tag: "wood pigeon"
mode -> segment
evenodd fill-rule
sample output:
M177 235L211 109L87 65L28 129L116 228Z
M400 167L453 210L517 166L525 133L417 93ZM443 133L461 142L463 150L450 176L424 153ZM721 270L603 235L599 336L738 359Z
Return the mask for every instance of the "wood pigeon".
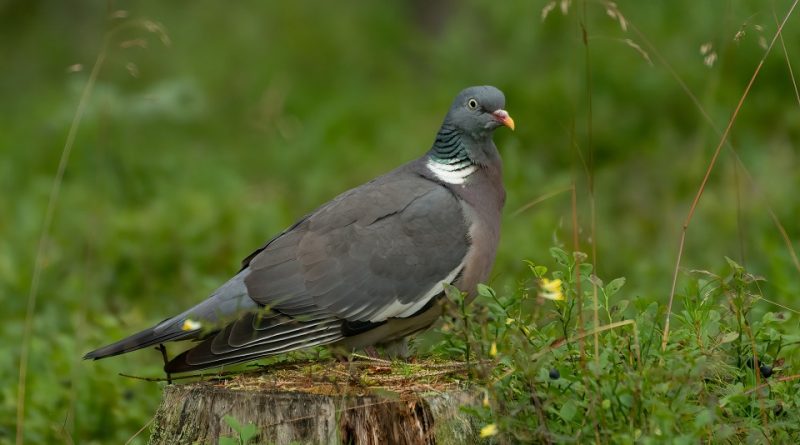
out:
M342 194L308 214L244 259L241 270L203 302L146 330L86 354L85 359L101 359L169 341L194 340L200 343L165 364L167 373L185 372L241 362L318 345L333 345L351 350L376 345L390 347L405 343L405 337L429 328L442 314L443 283L452 284L474 298L477 284L487 279L496 254L505 195L501 173L501 159L491 136L499 126L514 128L514 122L505 109L504 93L491 86L476 86L461 91L450 108L430 150L425 155Z

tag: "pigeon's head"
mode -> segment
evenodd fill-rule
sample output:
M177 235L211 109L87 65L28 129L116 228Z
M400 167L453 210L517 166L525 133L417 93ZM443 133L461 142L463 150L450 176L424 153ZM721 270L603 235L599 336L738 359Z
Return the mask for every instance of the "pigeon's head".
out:
M480 139L491 136L492 131L501 126L506 126L514 130L514 121L504 109L505 105L505 98L503 93L498 89L492 86L473 86L460 92L453 103L445 119L445 124L453 126L476 139Z

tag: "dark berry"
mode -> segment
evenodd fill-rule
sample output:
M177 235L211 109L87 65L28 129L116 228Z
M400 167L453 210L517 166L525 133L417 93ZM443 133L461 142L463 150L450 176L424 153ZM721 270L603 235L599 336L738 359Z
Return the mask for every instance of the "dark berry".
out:
M759 368L761 374L764 378L768 378L773 374L773 370L771 366L763 364L762 363L760 367Z
M549 375L550 379L555 380L559 379L560 377L560 372L555 368L551 368L549 371Z

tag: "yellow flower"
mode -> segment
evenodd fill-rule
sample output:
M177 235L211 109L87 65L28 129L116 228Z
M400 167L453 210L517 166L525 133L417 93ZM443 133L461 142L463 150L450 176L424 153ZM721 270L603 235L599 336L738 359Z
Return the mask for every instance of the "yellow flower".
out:
M496 425L494 423L484 426L480 431L480 438L484 438L496 435L498 433L498 429Z
M181 329L184 331L191 331L200 329L203 325L201 323L190 319L186 319L182 325Z
M542 288L547 291L553 293L561 291L562 281L559 279L550 280L546 278L542 278Z
M560 301L565 299L564 295L562 291L562 281L559 279L550 280L546 278L542 278L541 283L541 288L542 290L539 294L540 297L556 301Z
M490 357L494 357L496 356L498 351L496 342L492 342L489 352Z
M506 325L510 325L514 323L515 319L513 318L506 318L505 323Z

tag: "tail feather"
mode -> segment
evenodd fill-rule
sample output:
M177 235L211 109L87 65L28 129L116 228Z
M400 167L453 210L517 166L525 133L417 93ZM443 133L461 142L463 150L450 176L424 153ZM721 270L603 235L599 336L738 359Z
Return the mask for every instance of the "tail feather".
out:
M276 336L265 336L263 345L256 344L243 348L234 348L226 352L218 353L213 352L212 345L216 337L209 337L197 346L182 353L165 365L164 369L168 374L198 371L230 364L234 364L315 346L332 344L342 339L341 326L328 326L327 329L312 329L298 339L291 335L283 340L273 338ZM225 330L216 335L225 335ZM280 337L280 331L275 335Z
M183 332L179 326L177 330L170 330L165 332L162 330L158 331L154 328L150 328L111 344L102 347L85 354L83 358L95 360L122 354L169 341L188 339L197 335L197 332Z
M183 331L183 324L186 320L191 319L201 322L206 326L213 326L223 321L228 317L248 311L257 310L260 306L253 301L248 295L244 280L249 273L249 269L245 268L214 292L210 297L188 310L176 316L169 318L154 326L109 345L99 348L84 355L84 359L99 359L122 354L169 341L175 341L199 338L208 333L198 328L187 331Z

